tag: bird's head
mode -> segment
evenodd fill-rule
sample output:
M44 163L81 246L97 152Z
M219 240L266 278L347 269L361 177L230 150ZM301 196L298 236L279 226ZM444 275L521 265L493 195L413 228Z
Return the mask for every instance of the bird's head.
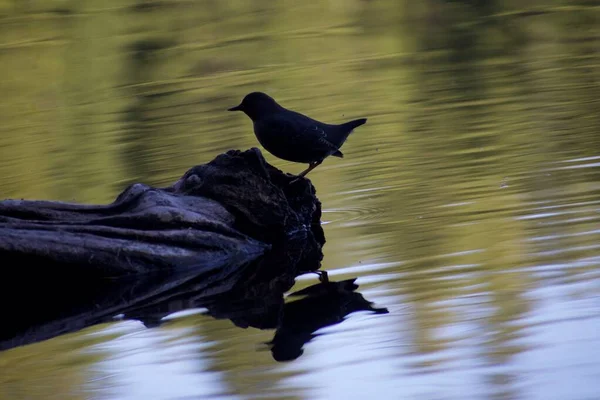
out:
M228 111L242 111L253 120L256 120L263 116L281 109L275 100L266 94L261 92L253 92L248 94L247 94L239 105L228 109Z

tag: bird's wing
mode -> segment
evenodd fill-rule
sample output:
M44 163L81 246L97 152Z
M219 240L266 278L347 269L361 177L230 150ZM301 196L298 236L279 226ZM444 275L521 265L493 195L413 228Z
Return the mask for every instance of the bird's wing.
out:
M318 142L323 146L329 148L333 151L339 150L336 146L327 139L327 135L325 131L319 126L315 124L310 124L312 125L307 125L306 129L300 135L305 137L310 136L313 142L315 137ZM314 136L311 134L313 131L318 132L320 136Z
M275 117L269 122L278 127L278 129L290 136L290 141L299 147L318 148L325 152L334 152L338 150L338 147L327 139L327 135L319 123L308 118L296 119Z

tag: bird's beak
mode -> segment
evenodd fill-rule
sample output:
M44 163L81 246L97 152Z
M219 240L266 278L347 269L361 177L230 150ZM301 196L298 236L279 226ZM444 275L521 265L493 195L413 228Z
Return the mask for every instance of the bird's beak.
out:
M241 104L239 105L228 109L228 111L237 111L242 110Z

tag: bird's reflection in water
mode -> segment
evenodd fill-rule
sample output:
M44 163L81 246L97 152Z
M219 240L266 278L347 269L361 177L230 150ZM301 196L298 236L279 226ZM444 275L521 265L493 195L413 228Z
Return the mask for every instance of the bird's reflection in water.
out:
M139 320L149 329L159 326L165 321L165 317L184 310L203 308L206 314L217 319L228 319L241 328L274 329L276 334L268 345L276 361L294 360L301 355L304 344L311 340L318 329L339 323L350 313L365 310L386 314L386 309L373 307L356 289L355 278L338 282L329 281L327 274L319 270L318 254L307 258L304 252L301 258L288 251L270 255L243 266L236 265L218 275L168 274L136 276L122 279L79 281L77 285L69 284L70 280L35 280L34 284L23 277L9 281L15 283L20 281L25 284L17 292L33 301L28 302L2 301L0 309L4 315L12 315L10 327L0 333L0 351L37 342L79 330L93 325L113 321L118 314L124 319ZM320 283L291 294L290 298L303 297L286 303L284 296L293 286L297 276L310 272L320 274Z
M245 290L237 295L230 293L223 297L216 298L202 304L194 302L191 296L187 299L181 297L147 307L125 314L125 318L140 320L148 327L158 327L166 316L183 309L197 307L201 305L207 309L202 313L218 319L229 319L240 328L275 329L274 338L267 345L276 361L292 361L303 355L303 346L317 336L315 332L322 328L343 322L350 313L361 311L369 311L379 314L388 314L388 309L375 307L357 291L356 278L336 282L328 279L325 271L319 271L322 275L319 283L287 295L294 300L284 302L284 291L272 286L266 292L267 285L250 292Z
M371 311L377 314L388 314L388 309L374 307L372 302L367 301L357 290L358 286L355 282L357 278L336 282L328 280L291 294L290 297L305 296L301 299L289 302L284 306L282 318L272 341L268 343L274 359L278 361L288 361L296 359L303 354L303 345L316 337L315 332L322 328L341 323L349 314L359 311Z

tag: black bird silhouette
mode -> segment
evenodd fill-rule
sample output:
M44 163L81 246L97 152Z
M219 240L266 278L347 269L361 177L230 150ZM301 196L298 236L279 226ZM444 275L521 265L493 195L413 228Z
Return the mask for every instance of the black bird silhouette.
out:
M321 122L299 113L285 108L277 103L273 98L262 92L253 92L246 95L239 105L228 109L228 111L243 111L253 122L254 132L260 144L273 155L284 160L301 163L308 163L309 167L298 175L292 182L304 176L323 162L328 156L343 157L343 153L339 149L353 130L367 122L366 118L356 119L340 124L329 124Z

